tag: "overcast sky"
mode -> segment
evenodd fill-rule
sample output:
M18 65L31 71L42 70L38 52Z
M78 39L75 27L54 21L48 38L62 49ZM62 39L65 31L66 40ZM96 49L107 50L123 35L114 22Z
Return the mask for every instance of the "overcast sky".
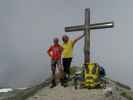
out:
M133 32L132 28L133 24L133 12L132 14L133 5L132 7L133 1L131 0L0 0L0 86L22 87L32 85L44 80L50 73L50 60L46 52L47 48L49 47L52 42L52 38L57 37L61 38L62 34L67 34L73 38L83 33L81 32L76 32L64 33L64 26L84 24L84 8L91 8L91 23L95 23L109 21L114 21L115 27L111 29L106 29L91 31L91 62L97 62L105 67L108 76L115 80L117 80L133 87L133 53L132 54L133 48ZM76 44L74 51L74 57L72 65L78 65L83 63L83 39Z

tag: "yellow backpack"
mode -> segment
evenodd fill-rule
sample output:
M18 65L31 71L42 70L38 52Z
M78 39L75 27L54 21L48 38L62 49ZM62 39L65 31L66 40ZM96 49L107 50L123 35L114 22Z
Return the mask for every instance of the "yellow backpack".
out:
M85 64L84 67L83 76L84 74L83 78L84 76L84 83L85 87L90 88L96 88L98 81L99 83L100 73L100 68L98 64L96 63L91 63L89 64Z

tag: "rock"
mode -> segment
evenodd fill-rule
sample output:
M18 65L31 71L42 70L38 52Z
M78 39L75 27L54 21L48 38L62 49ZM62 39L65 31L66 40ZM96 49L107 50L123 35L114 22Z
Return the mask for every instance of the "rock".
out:
M112 96L113 92L112 87L107 87L107 88L103 90L104 95L107 97Z

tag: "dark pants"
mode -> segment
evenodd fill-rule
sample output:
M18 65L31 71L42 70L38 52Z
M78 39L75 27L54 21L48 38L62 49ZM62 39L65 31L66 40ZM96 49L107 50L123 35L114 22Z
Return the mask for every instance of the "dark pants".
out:
M56 85L56 77L55 73L57 65L59 67L61 64L61 60L51 60L51 65L52 77L52 84L55 85ZM59 80L62 82L62 79Z
M64 70L64 80L66 80L70 78L70 69L72 58L64 58L62 59Z

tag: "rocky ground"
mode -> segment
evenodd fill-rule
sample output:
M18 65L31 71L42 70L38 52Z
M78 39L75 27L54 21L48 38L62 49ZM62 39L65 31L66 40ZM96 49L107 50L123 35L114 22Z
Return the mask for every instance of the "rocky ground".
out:
M52 88L46 87L37 92L36 94L26 100L133 100L132 95L133 97L133 92L130 90L115 83L111 81L109 81L109 83L105 89L77 89L76 91L72 85L69 85L69 86L65 88L59 85L54 88L50 89ZM128 95L129 94L131 95Z
M59 84L55 87L51 89L49 85L51 79L49 78L43 82L39 84L26 89L22 91L13 92L5 93L0 95L0 100L34 100L133 100L133 92L131 88L130 87L120 83L112 80L108 78L108 79L105 80L107 81L106 88L96 89L79 89L75 90L73 83L73 80L69 81L68 87L63 87ZM27 98L28 97L30 98Z

